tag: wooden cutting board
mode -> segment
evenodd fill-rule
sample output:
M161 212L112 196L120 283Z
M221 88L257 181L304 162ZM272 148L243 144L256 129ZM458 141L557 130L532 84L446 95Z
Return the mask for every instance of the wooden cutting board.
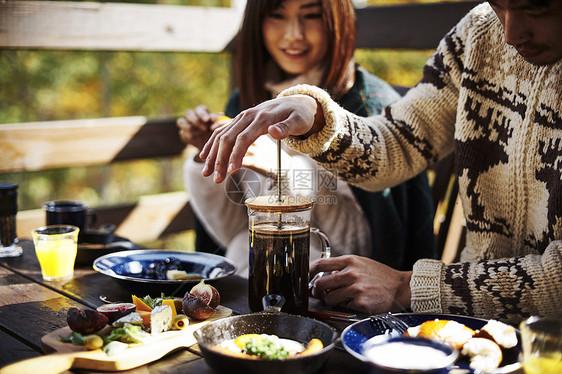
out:
M192 321L184 330L163 332L148 343L131 346L116 355L109 356L100 349L89 351L84 347L62 342L59 337L69 337L72 332L69 327L58 329L44 336L41 340L44 351L53 353L17 362L0 369L0 374L35 374L39 373L46 374L57 374L73 368L90 369L105 371L119 371L128 370L157 360L169 353L181 348L186 348L196 344L193 332L211 321L232 315L232 310L226 307L218 306L214 315L205 321Z

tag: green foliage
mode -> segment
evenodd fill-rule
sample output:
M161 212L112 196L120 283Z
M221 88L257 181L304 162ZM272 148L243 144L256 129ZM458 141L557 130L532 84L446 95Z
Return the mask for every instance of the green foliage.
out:
M0 93L0 123L13 123L35 121L143 115L151 118L160 118L180 115L186 109L201 104L207 105L211 110L220 111L224 108L230 92L230 54L226 52L217 54L189 53L107 52L77 51L29 51L5 50L0 52L0 85L4 88Z
M399 86L410 87L414 85L421 79L423 66L434 51L415 51L369 50L361 49L356 51L355 56L356 61L360 64L367 70L375 74L392 85Z
M65 51L30 51L2 50L0 57L0 123L17 123L24 122L142 115L148 118L160 118L180 116L187 109L204 103L213 111L218 112L223 110L231 90L230 83L230 54L121 52ZM81 200L93 207L137 202L140 196L158 193L183 190L182 168L183 158L167 160L149 160L124 162L103 166L23 173L0 174L0 182L14 182L19 184L18 199L20 210L39 208L44 201L58 199L72 199Z

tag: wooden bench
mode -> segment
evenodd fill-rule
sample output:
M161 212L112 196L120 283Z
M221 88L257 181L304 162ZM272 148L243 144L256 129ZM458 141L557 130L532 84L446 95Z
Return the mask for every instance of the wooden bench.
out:
M10 49L173 51L220 52L230 49L243 15L237 9L162 5L48 1L8 1L0 3L0 47ZM0 174L4 176L14 172L28 172L80 166L106 165L126 160L183 157L188 151L178 138L174 118L150 119L143 117L123 117L82 120L0 124ZM446 32L478 2L467 2L397 5L357 9L358 23L358 47L374 49L433 49ZM168 234L193 228L193 216L186 191L144 197L134 204L96 207L100 222L111 222L118 226L116 233L137 242L148 241ZM451 163L435 176L436 199L446 206L444 216L440 213L444 209L436 206L436 222L450 223L453 215L449 211L457 193L451 194ZM17 223L19 237L28 237L30 229L44 223L43 212L39 208L19 212ZM444 236L450 239L448 227L445 234L440 234L440 251L445 247ZM460 239L456 238L453 245L455 251Z

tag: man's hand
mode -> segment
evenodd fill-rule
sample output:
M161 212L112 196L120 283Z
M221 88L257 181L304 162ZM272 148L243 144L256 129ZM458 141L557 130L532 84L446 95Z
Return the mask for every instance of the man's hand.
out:
M260 136L269 134L275 139L280 140L290 136L309 135L320 130L324 124L324 118L319 106L314 98L304 95L294 95L270 100L241 113L228 124L215 130L209 140L203 148L200 157L206 161L203 170L203 176L213 175L215 183L221 183L225 178L227 172L232 174L239 170L244 156L250 145Z
M402 311L410 306L410 288L409 283L413 272L399 271L371 259L354 255L346 255L338 257L319 259L310 266L310 278L319 272L330 273L324 275L317 280L313 288L313 296L318 298L330 305L343 307L370 314Z

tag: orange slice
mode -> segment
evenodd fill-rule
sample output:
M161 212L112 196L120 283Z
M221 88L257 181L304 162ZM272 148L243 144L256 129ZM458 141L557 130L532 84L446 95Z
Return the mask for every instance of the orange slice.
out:
M150 325L151 321L151 311L137 310L137 313L140 315L143 320L143 325L146 326Z
M223 115L219 116L216 120L216 122L221 122L221 124L228 122L232 119L231 118L225 115Z
M146 311L151 312L152 310L152 308L145 303L139 298L134 295L132 295L132 300L134 305L135 303L136 307L136 310L137 312L142 311Z
M321 351L323 348L323 344L321 340L314 338L308 342L306 349L303 352L299 353L299 356L304 356L314 354Z

